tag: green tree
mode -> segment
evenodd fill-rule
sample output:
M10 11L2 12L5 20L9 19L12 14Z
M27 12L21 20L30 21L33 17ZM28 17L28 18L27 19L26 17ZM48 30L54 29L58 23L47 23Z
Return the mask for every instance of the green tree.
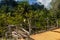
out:
M51 3L54 4L52 6L52 10L54 13L56 21L56 22L58 28L59 22L59 17L60 19L59 15L60 17L59 13L60 15L60 7L59 9L60 5L60 0L54 0L56 1Z

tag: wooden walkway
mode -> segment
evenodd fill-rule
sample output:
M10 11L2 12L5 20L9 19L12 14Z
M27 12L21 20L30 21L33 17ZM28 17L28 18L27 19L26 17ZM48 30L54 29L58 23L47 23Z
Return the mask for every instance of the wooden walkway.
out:
M35 40L60 40L60 27L59 29L55 29L55 30L48 31L41 33L33 35L31 35L31 39L32 38Z

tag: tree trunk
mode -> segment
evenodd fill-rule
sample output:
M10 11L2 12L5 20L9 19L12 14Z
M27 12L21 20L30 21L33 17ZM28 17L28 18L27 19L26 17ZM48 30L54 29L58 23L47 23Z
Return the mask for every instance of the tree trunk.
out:
M20 28L26 33L27 33L28 36L29 34L29 32L23 28Z
M29 34L31 34L31 29L32 31L31 24L31 20L28 19L29 30Z
M49 24L49 20L47 16L47 26L46 30L48 30Z
M56 21L57 27L58 29L58 18Z

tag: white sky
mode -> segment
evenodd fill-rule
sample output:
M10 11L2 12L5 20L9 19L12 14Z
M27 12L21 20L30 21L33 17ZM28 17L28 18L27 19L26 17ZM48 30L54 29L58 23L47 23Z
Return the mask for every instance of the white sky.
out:
M44 7L47 7L51 4L49 3L53 0L37 0L37 2L40 2L46 6Z

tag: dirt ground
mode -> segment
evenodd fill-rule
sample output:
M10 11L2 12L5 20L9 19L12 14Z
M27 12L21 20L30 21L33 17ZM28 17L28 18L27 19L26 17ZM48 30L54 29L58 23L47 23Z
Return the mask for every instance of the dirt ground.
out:
M35 40L60 40L60 28L58 29L57 29L50 31L44 32L39 34L31 35L31 39L32 38Z

